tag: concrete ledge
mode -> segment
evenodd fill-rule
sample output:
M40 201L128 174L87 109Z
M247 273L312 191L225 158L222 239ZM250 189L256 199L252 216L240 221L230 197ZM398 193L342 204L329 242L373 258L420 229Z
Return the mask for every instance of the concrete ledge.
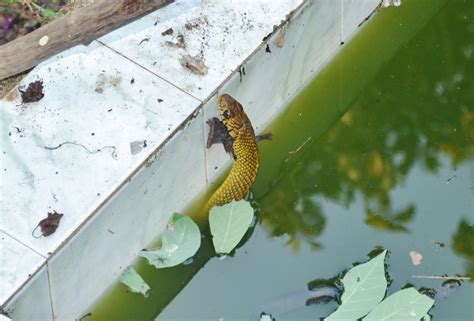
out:
M219 92L229 92L244 105L257 131L261 131L337 52L342 43L354 34L358 26L379 4L379 0L367 0L360 6L349 0L333 1L321 0L307 1L285 0L276 5L271 1L179 1L118 30L85 47L76 47L50 59L33 70L20 86L42 78L46 96L36 103L22 105L17 94L1 101L2 163L2 194L0 226L2 262L0 270L1 284L0 301L2 309L15 320L72 320L80 316L136 257L137 253L159 235L173 212L182 210L194 199L210 186L230 161L220 148L205 149L206 119L217 113L215 100ZM58 230L49 237L33 238L31 233L40 220L53 210L64 214ZM207 75L196 75L178 62L184 54L201 57L208 68ZM181 32L187 48L171 46L166 41L178 43ZM161 35L168 28L173 28L173 35Z

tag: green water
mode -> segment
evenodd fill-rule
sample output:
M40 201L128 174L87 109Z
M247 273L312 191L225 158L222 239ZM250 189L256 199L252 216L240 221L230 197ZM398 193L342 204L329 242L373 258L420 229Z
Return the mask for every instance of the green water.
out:
M271 128L275 140L261 143L261 171L252 192L259 209L259 222L246 241L231 257L221 260L212 256L212 248L207 237L193 264L158 271L143 263L136 268L152 288L149 298L129 293L123 285L115 286L85 320L245 320L257 320L263 306L282 297L299 298L292 293L303 293L308 283L317 278L329 278L351 267L353 262L362 261L375 246L381 245L389 250L388 269L392 282L387 294L395 292L408 283L421 287L440 287L441 280L417 279L413 275L474 275L474 0L402 1L402 7L384 9L364 29L308 87ZM436 302L432 310L433 320L474 320L474 287L472 282L466 282L446 300ZM294 302L277 320L317 320L337 308L335 303L303 307L301 302ZM412 249L424 255L421 265L413 266L409 254Z

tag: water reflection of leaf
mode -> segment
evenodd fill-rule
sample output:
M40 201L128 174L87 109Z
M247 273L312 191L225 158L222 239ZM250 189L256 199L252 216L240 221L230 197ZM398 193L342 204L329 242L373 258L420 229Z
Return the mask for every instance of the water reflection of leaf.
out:
M471 278L474 278L474 226L466 220L462 220L458 225L457 231L453 236L452 243L452 247L454 251L463 256L468 260L468 265L467 272Z

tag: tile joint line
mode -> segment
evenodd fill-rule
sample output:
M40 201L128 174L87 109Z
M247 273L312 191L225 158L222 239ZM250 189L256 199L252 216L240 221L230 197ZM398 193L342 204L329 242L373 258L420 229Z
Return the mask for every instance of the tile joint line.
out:
M190 93L186 91L172 82L163 77L144 66L135 61L113 48L99 40L94 40L96 41L103 46L108 49L124 58L143 69L157 77L168 83L182 92L197 100L201 103L203 103L203 101Z
M37 250L26 244L19 239L15 237L9 233L8 233L2 229L0 229L0 232L3 233L18 243L19 243L25 247L33 252L46 260L48 259L48 258L39 252Z

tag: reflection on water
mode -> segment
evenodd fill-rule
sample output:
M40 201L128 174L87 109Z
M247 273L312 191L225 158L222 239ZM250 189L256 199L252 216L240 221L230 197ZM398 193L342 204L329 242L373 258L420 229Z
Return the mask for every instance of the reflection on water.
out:
M439 288L439 280L418 279L412 275L474 274L474 62L474 0L405 0L400 8L387 8L336 58L294 103L289 111L271 129L275 140L260 146L262 161L260 173L252 191L258 206L260 223L234 256L223 260L214 259L211 241L207 236L193 264L157 271L145 264L139 264L137 270L152 288L147 299L127 292L124 286L116 285L88 320L220 320L257 320L263 304L294 293L291 298L308 298L307 283L312 280L331 277L349 268L352 262L360 260L378 244L391 250L387 268L392 283L389 294L412 282L417 287ZM461 287L447 300L435 303L434 318L442 320L472 320L472 282ZM278 320L311 320L330 314L336 307L335 303L296 309ZM423 255L422 265L413 266L408 256L413 249Z
M337 202L347 207L354 202L358 193L362 196L366 217L366 223L376 229L382 229L394 232L407 232L417 213L416 204L410 202L394 208L390 193L394 188L402 186L415 165L421 165L427 173L436 174L439 170L442 158L447 156L453 169L463 164L473 164L474 148L474 41L473 2L454 1L446 6L416 38L399 50L394 58L380 70L377 76L351 105L338 123L324 134L317 142L313 138L295 154L289 153L289 159L282 163L284 174L271 185L269 194L260 200L263 211L263 224L276 236L286 234L290 236L290 243L296 250L303 239L314 247L319 246L318 237L324 230L326 216L332 213L323 213L319 203L321 199ZM464 221L459 226L457 239L473 239L472 225ZM464 256L472 260L473 242L469 245L459 246L453 245L457 252L471 251ZM446 184L450 183L455 177L446 177Z

